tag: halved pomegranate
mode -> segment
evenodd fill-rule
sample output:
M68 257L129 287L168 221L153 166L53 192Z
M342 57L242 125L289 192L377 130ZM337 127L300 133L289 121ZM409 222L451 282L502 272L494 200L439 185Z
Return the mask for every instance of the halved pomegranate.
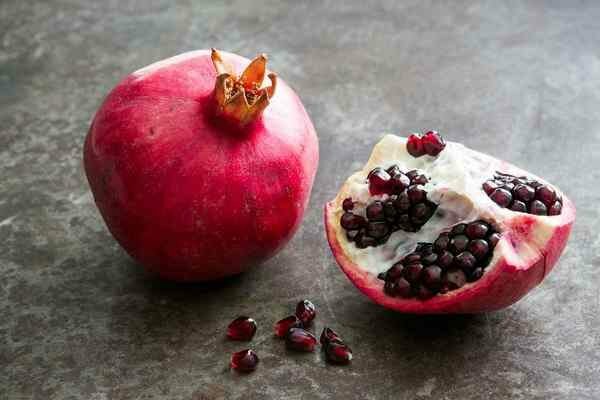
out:
M375 147L365 167L347 180L334 200L326 204L324 216L328 240L338 264L359 290L384 307L407 313L472 313L496 310L513 304L541 282L555 265L567 242L575 216L575 208L571 201L558 190L541 179L506 162L467 148L458 143L447 142L437 155L414 155L414 143L398 136L386 135ZM393 183L402 180L405 184Z

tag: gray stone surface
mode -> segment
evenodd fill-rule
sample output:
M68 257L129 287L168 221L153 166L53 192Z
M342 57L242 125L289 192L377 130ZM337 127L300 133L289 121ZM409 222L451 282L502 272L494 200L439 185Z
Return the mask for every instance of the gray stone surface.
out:
M349 2L152 1L2 0L0 4L0 383L0 399L327 399L600 399L599 192L600 168L600 4L592 1L504 2L365 1ZM187 50L214 46L250 57L263 50L271 55L272 68L298 90L320 134L321 164L304 225L284 251L261 267L220 284L184 286L158 282L138 268L113 241L93 204L81 166L82 143L91 118L106 92L125 74L151 62ZM435 127L452 139L512 161L558 184L576 203L579 215L567 251L550 277L523 301L503 311L477 316L429 317L403 316L380 308L358 293L336 266L324 238L321 211L351 170L359 168L382 133ZM289 313L297 299L312 298L319 307L318 330L325 322L341 332L355 350L355 361L347 368L326 366L319 354L289 355L271 333L272 323ZM246 345L223 340L226 323L239 314L251 314L259 323L259 332L251 345L261 355L260 369L243 377L227 370L229 353Z

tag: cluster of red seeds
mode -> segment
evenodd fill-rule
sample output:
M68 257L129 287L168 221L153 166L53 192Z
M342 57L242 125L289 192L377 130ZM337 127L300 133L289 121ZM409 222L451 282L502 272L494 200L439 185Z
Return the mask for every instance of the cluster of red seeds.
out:
M494 179L489 180L483 183L482 188L495 203L502 207L510 209L514 211L539 215L550 215L548 216L560 215L562 208L562 197L554 188L550 186L524 176L518 177L500 172L496 172Z
M419 243L414 251L392 266L384 273L380 274L379 278L385 281L384 290L387 295L406 298L417 297L424 300L430 298L439 293L443 294L461 287L468 281L472 282L480 279L492 257L494 248L500 238L500 234L493 229L491 225L483 221L475 221L467 224L463 223L456 225L448 232L442 232L433 243Z
M316 315L316 307L310 300L302 300L297 304L295 313L277 322L274 327L275 335L285 339L286 347L291 350L305 352L313 352L317 344L317 339L308 329ZM320 340L328 362L336 364L348 364L352 358L352 351L342 340L339 335L329 328L324 327ZM256 323L253 319L246 316L240 316L229 324L227 332L227 337L232 340L251 340L257 329ZM250 372L256 369L259 359L255 351L251 349L246 349L232 354L230 368L240 372Z
M408 137L406 145L408 153L414 157L420 157L426 154L435 157L444 149L446 145L442 137L435 131L428 131L422 136L418 134L414 133Z
M371 195L384 194L390 195L385 201L375 200L366 207L365 216L353 213L354 203L351 198L345 199L342 205L344 212L340 219L340 224L346 231L347 238L356 244L359 249L384 244L392 233L398 230L403 230L409 232L416 232L430 219L438 206L427 199L427 193L422 186L428 182L428 178L415 169L404 173L397 165L393 165L386 170L377 167L368 174L369 188Z

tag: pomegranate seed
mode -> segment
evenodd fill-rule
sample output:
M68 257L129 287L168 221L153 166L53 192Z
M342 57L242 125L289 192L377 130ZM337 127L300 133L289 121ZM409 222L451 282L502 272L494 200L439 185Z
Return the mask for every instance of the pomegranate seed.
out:
M535 196L535 190L529 186L527 185L521 184L517 184L519 185L515 186L513 192L516 198L521 201L526 202L533 200Z
M403 265L399 262L395 264L386 272L386 280L394 281L400 277L402 276L403 269L404 269Z
M292 328L289 332L286 337L286 346L288 349L305 352L310 352L314 351L317 341L316 337L311 333L301 328Z
M257 326L255 320L246 316L240 316L232 321L229 325L227 331L227 337L232 340L245 341L251 340L257 330Z
M402 278L398 278L395 282L394 292L393 295L399 295L399 296L404 298L408 298L412 297L412 289L410 284L406 279Z
M411 155L416 158L424 155L425 151L422 140L420 136L416 134L411 134L407 139L407 145L406 143L407 152Z
M439 289L441 282L442 269L436 265L432 265L425 268L422 273L422 278L423 282L428 288L435 289Z
M489 195L496 189L498 188L498 186L494 181L490 180L485 182L484 183L482 186L485 192Z
M464 270L471 270L474 268L476 261L475 257L469 251L465 251L458 254L455 258L455 263L456 265Z
M488 242L482 239L475 239L477 240L472 240L469 244L468 248L469 252L473 254L477 260L480 260L486 256L489 250L489 247Z
M346 345L342 343L336 342L331 342L325 346L325 350L326 358L328 362L336 364L347 364L351 361L353 357L351 349Z
M399 166L395 164L391 166L385 171L392 177L392 178L400 174L402 174L402 172Z
M450 249L454 251L455 253L459 253L465 250L466 250L467 246L468 246L469 240L467 236L461 234L454 237L450 240L449 245Z
M302 327L302 323L295 315L291 315L277 322L274 327L275 335L280 338L284 338L288 333L291 328L295 328Z
M456 225L452 228L450 233L453 235L457 235L464 234L466 230L468 224L462 223Z
M231 357L230 366L233 369L240 372L250 372L255 370L260 360L254 350L246 349L241 351L233 353Z
M452 264L454 260L454 256L451 252L444 250L439 254L437 262L438 265L443 268L447 268Z
M527 207L525 203L521 201L517 200L514 200L511 204L509 208L514 211L519 212L527 212Z
M309 326L316 315L316 307L311 301L307 300L302 300L297 304L295 313L298 318L304 326Z
M351 198L347 198L343 200L342 207L344 211L350 211L354 208L354 204Z
M326 327L325 326L320 337L320 344L324 346L334 341L339 342L341 343L342 341L341 337L334 331L330 328Z
M501 238L501 236L499 233L495 233L491 235L490 236L488 239L490 247L490 249L493 249Z
M405 266L403 274L405 279L410 282L415 284L418 280L420 276L421 272L423 268L422 264L416 263L414 264L410 264L406 266Z
M548 215L552 216L554 215L558 215L560 214L562 209L562 205L559 201L555 201L555 202L548 210Z
M443 278L443 284L447 286L448 288L453 289L457 289L463 286L466 282L466 277L463 271L459 269L455 269L447 271Z
M422 201L426 199L426 194L425 190L424 190L419 187L415 185L413 185L408 188L407 193L409 199L412 204L414 204Z
M393 203L397 210L401 211L405 211L409 210L411 204L407 193L403 191L393 202Z
M392 177L390 181L390 189L392 194L399 194L403 192L411 183L411 182L407 176L401 173L399 173Z
M367 206L366 210L366 214L369 221L384 221L385 219L384 210L384 206L382 202L380 201L375 201L373 202Z
M510 191L507 190L502 188L497 188L499 189L494 190L490 196L491 199L495 202L501 207L506 207L510 204L512 200L512 196Z
M340 220L340 224L344 229L349 230L356 230L366 225L366 220L361 216L353 214L350 212L345 212L342 216Z
M536 199L541 201L544 205L548 207L553 205L553 204L556 199L556 194L555 190L551 187L547 185L543 185L536 188L535 195Z
M535 200L530 203L529 210L530 214L540 215L547 215L547 208L545 204L541 201L539 200Z
M448 234L446 233L442 233L434 242L434 248L439 251L445 250L447 247L449 243L450 239Z
M465 232L469 239L475 239L484 238L487 234L489 230L488 226L485 222L481 221L476 221L467 225Z
M434 296L436 294L435 293L431 291L424 286L423 285L419 285L416 290L416 294L418 298L422 300L426 300Z
M389 182L391 177L386 171L381 168L375 168L370 172L368 176L369 186L369 190L372 195L383 194L388 193L389 189Z
M435 131L430 131L423 135L422 140L424 150L428 155L432 156L436 156L444 149L446 144L441 136Z

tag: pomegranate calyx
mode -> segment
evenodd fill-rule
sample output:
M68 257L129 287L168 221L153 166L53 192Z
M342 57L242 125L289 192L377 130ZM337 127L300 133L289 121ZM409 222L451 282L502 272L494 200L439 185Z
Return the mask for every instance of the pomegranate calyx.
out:
M274 72L267 75L271 82L270 86L262 87L266 71L267 55L261 54L253 59L240 76L237 76L232 67L223 60L220 53L212 47L211 52L211 58L217 74L214 92L217 105L217 114L236 122L241 126L246 125L260 116L274 95L277 84L277 76Z

